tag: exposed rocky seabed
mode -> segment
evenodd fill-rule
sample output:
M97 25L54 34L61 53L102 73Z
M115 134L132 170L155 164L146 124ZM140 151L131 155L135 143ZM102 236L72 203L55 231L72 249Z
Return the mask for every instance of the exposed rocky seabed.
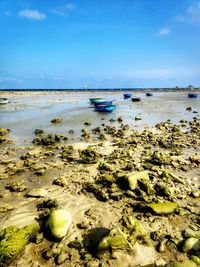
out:
M0 266L22 266L33 267L54 266L119 267L191 267L200 266L200 112L199 99L189 100L186 93L164 93L143 99L141 103L134 103L122 99L122 92L105 97L116 97L117 109L113 114L97 114L89 105L88 98L95 94L61 93L15 93L9 92L4 95L11 99L11 103L1 106L0 137ZM65 111L65 105L71 106Z

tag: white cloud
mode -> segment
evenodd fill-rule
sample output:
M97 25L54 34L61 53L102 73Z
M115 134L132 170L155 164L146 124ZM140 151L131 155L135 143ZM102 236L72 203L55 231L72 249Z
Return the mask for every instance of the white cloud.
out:
M200 1L196 4L198 5L192 6L190 6L187 10L187 15L191 22L198 23L200 23Z
M178 22L196 23L199 24L200 22L200 1L199 1L195 4L197 5L193 5L189 7L188 8L185 13L185 14L180 15L175 17L175 19L174 20Z
M165 36L169 35L171 31L170 28L163 28L159 30L158 33L159 36Z
M69 3L65 5L65 8L68 10L75 10L76 9L76 5L72 3Z
M0 77L0 83L13 82L22 83L24 82L20 79L15 77Z
M51 12L58 15L63 16L67 16L70 11L74 11L76 9L76 5L72 3L68 3L62 6L60 6L56 8L50 10L50 12Z
M43 13L42 13L37 10L25 9L26 10L22 10L18 12L18 15L19 17L33 20L41 20L46 19L46 15Z

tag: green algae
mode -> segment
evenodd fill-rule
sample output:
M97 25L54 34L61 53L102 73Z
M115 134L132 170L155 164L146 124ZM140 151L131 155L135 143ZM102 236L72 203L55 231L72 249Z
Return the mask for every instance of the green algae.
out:
M11 226L5 229L1 229L0 232L0 266L2 267L4 266L13 260L23 249L29 242L30 238L32 238L36 235L39 230L39 225L35 223L27 226L23 228L18 229L16 226Z
M162 203L153 203L145 205L150 209L151 213L152 212L159 215L170 214L174 212L178 206L178 204L173 202L166 202Z

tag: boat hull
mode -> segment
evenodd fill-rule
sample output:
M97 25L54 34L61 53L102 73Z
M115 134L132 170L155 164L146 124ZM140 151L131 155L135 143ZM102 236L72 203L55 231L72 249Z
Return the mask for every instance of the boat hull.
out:
M124 97L124 99L131 98L132 94L127 94L129 93L123 95Z
M101 105L102 106L111 106L113 101L114 100L109 100L111 101L102 101L95 103L94 104L95 108L96 107Z
M116 106L115 105L107 106L100 105L96 107L95 110L95 111L102 112L111 112L115 110L116 108Z
M196 93L189 93L188 96L190 98L197 98L198 96L198 94Z
M151 97L149 96L153 96L153 93L146 93L146 96Z
M9 100L6 98L0 98L0 104L5 104L9 103Z
M89 99L91 104L97 103L103 100L103 98L91 98Z

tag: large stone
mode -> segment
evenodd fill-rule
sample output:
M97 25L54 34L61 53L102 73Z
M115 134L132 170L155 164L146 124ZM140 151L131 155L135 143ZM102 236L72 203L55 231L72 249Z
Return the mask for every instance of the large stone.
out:
M1 230L0 231L0 267L6 266L9 262L15 258L29 242L30 238L32 238L36 235L39 230L39 225L35 223L19 229L15 226L11 226L5 229Z
M56 209L58 210L53 210L50 214L46 224L47 228L49 228L50 231L52 236L58 240L63 238L67 233L72 222L72 217L69 211L60 209Z
M186 252L190 251L191 250L197 251L200 250L200 240L197 238L191 237L186 240L185 241L183 247L183 251Z
M159 215L168 214L170 214L174 212L178 206L178 204L177 203L169 202L166 202L162 203L153 203L145 205L150 209L151 213L152 212Z
M26 195L26 196L30 197L34 197L38 198L42 197L46 197L48 193L48 191L42 188L35 188L37 189L33 189L29 191Z

